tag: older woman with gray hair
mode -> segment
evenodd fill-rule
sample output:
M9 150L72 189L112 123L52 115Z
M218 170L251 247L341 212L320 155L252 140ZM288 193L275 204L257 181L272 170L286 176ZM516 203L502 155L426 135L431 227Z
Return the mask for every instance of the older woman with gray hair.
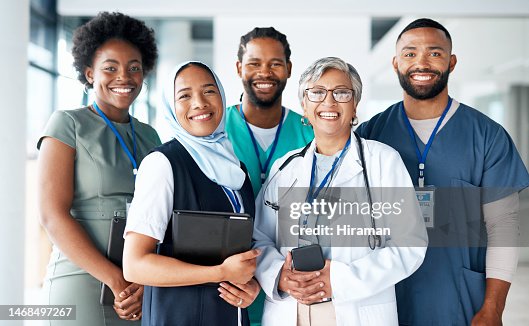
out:
M299 86L299 96L304 115L300 123L313 125L315 140L304 148L293 151L276 161L256 201L256 219L254 233L255 247L262 251L257 263L256 277L267 295L262 325L398 325L394 285L414 272L422 262L426 251L427 237L425 226L413 190L413 184L399 155L395 150L383 144L358 137L351 128L358 123L356 112L362 94L362 82L355 68L339 58L329 57L318 60L309 66L301 76ZM322 210L323 203L333 202L339 204L350 200L345 189L353 186L369 206L368 213L360 213L355 221L373 231L382 224L390 228L391 235L375 233L340 236L335 224L338 220ZM407 221L404 225L396 220L373 218L375 205L390 200L380 189L397 189L410 189L397 194L410 205L400 208ZM303 212L296 215L293 208L304 206ZM353 217L342 215L341 222Z

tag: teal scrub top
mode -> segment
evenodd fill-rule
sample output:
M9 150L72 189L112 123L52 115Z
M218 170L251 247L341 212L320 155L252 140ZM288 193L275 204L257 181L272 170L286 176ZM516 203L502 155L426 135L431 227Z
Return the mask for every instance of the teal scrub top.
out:
M529 175L512 140L502 126L473 108L460 104L459 108L435 137L426 159L425 184L445 189L444 198L436 199L436 226L428 231L430 242L423 264L413 275L397 284L396 289L399 320L400 325L469 325L473 317L483 304L485 291L485 263L486 245L472 247L449 244L432 246L442 231L463 233L477 230L486 235L481 214L481 205L497 200L528 187L529 183ZM399 152L416 186L418 178L418 160L414 143L409 135L399 102L358 127L357 131L362 137L379 141L391 146ZM438 214L438 209L457 200L461 201L466 211L450 210ZM461 197L461 189L475 189L472 201ZM422 154L426 145L415 135L417 145ZM477 221L474 215L467 212L477 212ZM446 228L439 231L438 224Z
M246 165L252 184L254 195L256 198L261 188L261 169L259 161L263 167L271 152L272 145L265 151L258 145L259 155L258 159L247 127L236 105L227 108L226 113L226 131L235 151L236 156ZM279 136L277 146L266 171L267 178L271 167L276 160L292 150L303 147L315 137L311 126L305 126L301 124L301 116L292 110L286 109L285 113L286 115Z

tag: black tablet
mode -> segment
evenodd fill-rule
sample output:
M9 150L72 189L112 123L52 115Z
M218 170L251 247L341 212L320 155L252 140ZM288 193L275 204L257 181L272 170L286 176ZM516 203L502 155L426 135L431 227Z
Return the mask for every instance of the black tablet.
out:
M208 266L219 265L228 257L232 255L250 250L251 246L253 229L253 218L247 214L224 212L192 211L179 210L174 210L172 220L173 256L178 259L193 264Z
M114 217L111 223L109 240L107 250L107 257L111 262L120 267L122 267L122 261L124 245L124 240L123 236L126 224L126 219L122 218ZM113 305L114 301L114 296L112 292L108 286L102 283L101 287L100 304L103 305Z

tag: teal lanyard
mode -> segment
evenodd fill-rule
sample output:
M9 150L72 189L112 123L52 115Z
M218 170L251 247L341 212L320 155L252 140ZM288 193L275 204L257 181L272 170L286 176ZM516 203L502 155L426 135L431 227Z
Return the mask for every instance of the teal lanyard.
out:
M245 117L242 104L241 102L240 109L241 115L244 121L250 135L252 142L257 158L261 172L260 176L261 178L261 184L264 184L266 177L266 173L270 164L272 158L275 152L278 142L281 129L283 122L285 112L285 108L283 106L280 120L275 136L270 153L263 167L260 158L258 145L254 135Z
M133 175L135 180L138 168L136 160L136 142L134 126L133 121L131 116L129 114L129 123L131 127L132 134L133 150L132 154L126 145L122 137L114 125L103 112L98 106L94 100L93 106L96 111L103 119L107 125L112 131L115 135L124 151L129 159L133 167Z

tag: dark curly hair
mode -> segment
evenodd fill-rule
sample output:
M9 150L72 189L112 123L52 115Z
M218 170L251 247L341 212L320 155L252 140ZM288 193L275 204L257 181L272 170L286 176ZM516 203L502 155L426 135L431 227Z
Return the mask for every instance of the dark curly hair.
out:
M237 56L238 56L238 60L242 62L242 57L246 51L246 47L247 43L254 39L259 38L270 38L278 41L283 45L285 57L287 62L289 62L291 53L290 47L285 34L278 31L273 27L255 27L254 29L241 37L238 51Z
M77 72L79 81L88 87L92 87L85 77L85 67L91 67L93 60L93 56L98 48L110 39L119 39L129 42L137 48L141 54L144 73L146 74L152 70L155 64L158 54L153 30L147 27L144 22L118 12L100 12L97 16L75 30L73 37L73 42L72 53L74 60L73 65Z

